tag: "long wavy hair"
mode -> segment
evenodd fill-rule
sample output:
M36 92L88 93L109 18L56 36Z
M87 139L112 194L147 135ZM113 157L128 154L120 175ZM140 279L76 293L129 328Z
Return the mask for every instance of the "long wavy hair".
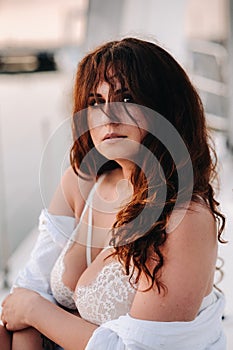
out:
M186 194L191 190L191 200L195 202L205 202L211 211L217 223L219 241L223 243L222 234L225 223L224 215L219 211L212 184L216 176L216 155L210 141L207 131L203 105L197 92L183 69L166 50L155 44L134 38L126 38L119 41L108 42L85 56L78 66L74 90L73 129L74 142L70 154L71 165L78 176L99 176L103 173L119 167L116 162L104 158L95 148L88 130L87 119L88 98L90 93L95 94L99 81L106 81L110 87L110 91L114 91L114 82L111 77L113 72L116 79L129 91L134 103L157 112L173 125L181 137L188 151L192 166L192 176L187 176L186 170L187 160L181 154L179 159L175 161L162 142L156 138L152 132L147 134L141 143L150 150L148 157L144 158L144 170L136 165L131 177L134 192L132 198L118 213L112 228L112 238L110 242L115 249L114 253L123 265L133 284L137 283L142 272L146 274L150 283L150 288L156 285L159 292L164 286L161 280L161 268L164 263L162 249L167 237L166 229L177 199L180 193L184 204L187 200ZM152 252L156 263L153 271L149 270L146 263ZM192 178L192 181L182 181L184 187L180 188L178 175L182 170L187 179ZM166 184L167 189L166 198L162 200L161 184ZM159 216L153 222L154 212L160 212ZM155 155L159 163L152 161ZM153 119L150 126L153 130ZM145 169L149 170L145 176Z

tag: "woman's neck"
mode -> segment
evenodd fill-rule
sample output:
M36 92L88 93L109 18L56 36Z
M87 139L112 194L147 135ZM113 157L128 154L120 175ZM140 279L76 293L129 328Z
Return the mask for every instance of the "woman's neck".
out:
M121 168L119 169L120 173L118 174L122 177L120 178L127 180L131 182L131 178L132 172L133 172L135 168L135 164L131 161L129 160L125 160L126 159L122 160L116 160L116 161L120 166Z

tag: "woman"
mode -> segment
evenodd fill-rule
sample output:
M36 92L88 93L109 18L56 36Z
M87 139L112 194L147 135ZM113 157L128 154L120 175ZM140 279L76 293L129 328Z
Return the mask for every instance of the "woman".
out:
M225 349L225 339L222 331L221 318L224 303L223 296L213 289L218 240L223 243L221 236L224 226L224 217L219 211L211 183L215 174L215 165L212 157L207 134L203 109L200 98L182 68L164 49L152 43L132 38L127 38L120 41L109 42L87 55L79 65L76 77L73 122L74 142L71 152L71 165L79 180L78 189L74 195L70 181L64 181L66 200L80 221L70 240L54 267L51 277L53 293L59 303L71 309L78 308L81 318L51 303L34 291L18 289L3 302L2 320L9 331L21 330L31 326L66 349L196 349ZM55 197L50 208L51 213L65 215ZM96 183L90 193L94 178ZM70 168L64 178L70 176ZM88 201L84 202L88 192Z

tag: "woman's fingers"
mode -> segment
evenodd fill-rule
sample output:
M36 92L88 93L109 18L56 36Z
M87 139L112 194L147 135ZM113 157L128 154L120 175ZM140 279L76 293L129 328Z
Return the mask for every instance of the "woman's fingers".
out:
M8 299L11 297L12 293L11 293L7 295L3 300L1 304L2 307L4 307Z
M1 319L3 323L7 330L15 331L23 329L27 327L28 325L26 321L25 314L25 310L32 305L36 304L35 298L37 298L39 294L35 292L28 289L20 288L15 288L13 292L6 297L2 303L2 310Z
M4 316L4 312L2 310L1 316L1 320L4 326L6 326L7 323Z

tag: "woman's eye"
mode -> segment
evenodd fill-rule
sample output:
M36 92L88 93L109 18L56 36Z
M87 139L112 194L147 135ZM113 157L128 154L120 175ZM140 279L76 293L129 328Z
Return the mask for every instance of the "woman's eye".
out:
M133 101L133 99L131 95L128 95L123 97L123 102L126 103L132 103Z
M97 101L94 99L90 99L88 102L88 106L96 106L97 105Z
M95 100L94 100L89 103L90 104L88 105L93 107L98 105L98 102Z
M91 98L93 99L89 99L88 104L88 106L93 107L95 107L99 105L100 104L105 102L104 99L99 99Z

